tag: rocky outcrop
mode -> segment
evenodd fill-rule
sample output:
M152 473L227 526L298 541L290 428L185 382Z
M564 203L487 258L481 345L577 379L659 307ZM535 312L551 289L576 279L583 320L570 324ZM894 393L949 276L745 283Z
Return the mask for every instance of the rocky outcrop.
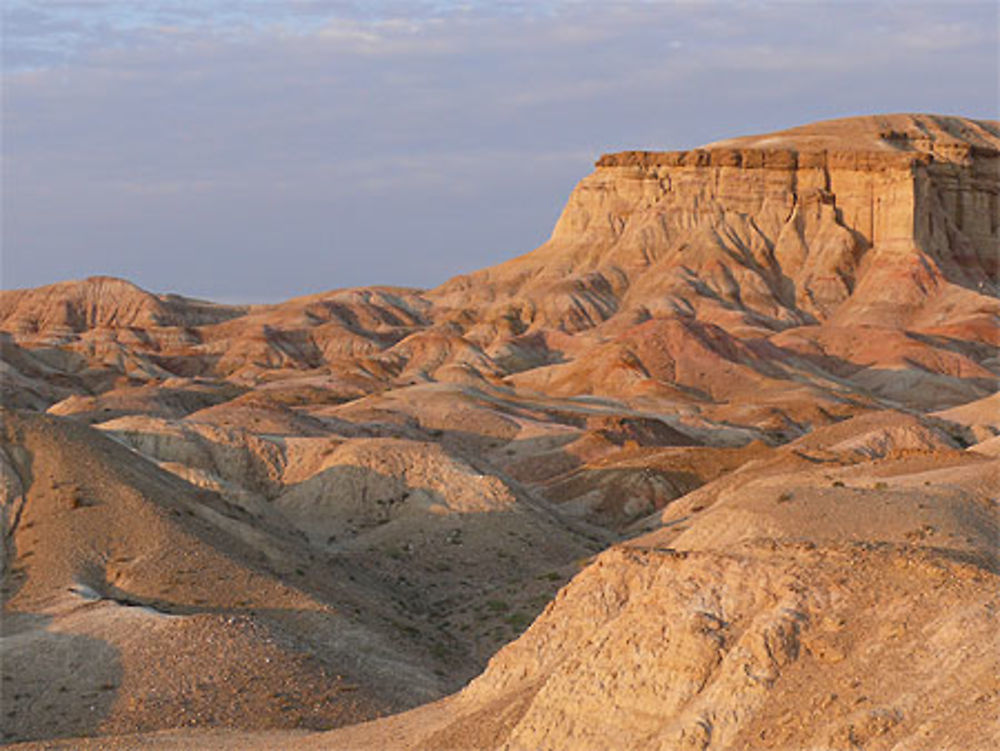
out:
M595 172L575 187L548 243L532 253L491 269L453 280L432 294L443 306L468 307L471 288L485 304L470 318L515 319L514 328L559 327L573 331L594 327L614 315L690 315L772 328L833 319L870 322L909 319L935 294L951 283L976 292L995 291L998 252L997 199L1000 183L997 124L957 118L900 115L834 121L761 137L734 140L686 152L624 152L602 156Z
M990 616L976 606L992 574L958 563L943 562L916 551L753 544L718 555L636 547L609 551L572 582L520 640L502 651L449 708L452 722L415 748L463 748L460 738L477 739L478 747L516 750L633 748L656 749L889 748L917 743L936 748L983 748L984 732L997 727L988 710L995 682L989 673ZM932 606L917 594L947 579L947 609ZM470 708L506 706L509 717L490 728ZM951 703L954 670L962 674L969 701ZM948 644L961 632L964 648L944 667Z

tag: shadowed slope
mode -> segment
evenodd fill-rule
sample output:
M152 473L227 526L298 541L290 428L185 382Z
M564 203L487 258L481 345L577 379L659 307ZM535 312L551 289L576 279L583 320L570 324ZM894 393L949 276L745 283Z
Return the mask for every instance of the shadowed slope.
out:
M8 412L4 414L5 458L4 681L12 681L20 665L19 688L8 708L5 726L17 737L125 731L193 724L244 727L302 726L329 727L400 707L414 687L430 699L438 690L436 679L417 657L379 631L380 597L326 579L288 530L255 527L250 514L179 480L93 430L61 420ZM85 652L66 664L42 659L46 652L73 638L115 656L89 661ZM98 716L89 708L97 697L112 697ZM353 607L370 597L375 605L359 618ZM111 677L101 675L105 663L118 666ZM285 583L296 570L303 571L298 584ZM400 692L399 675L406 675L406 691ZM345 576L334 567L324 573Z

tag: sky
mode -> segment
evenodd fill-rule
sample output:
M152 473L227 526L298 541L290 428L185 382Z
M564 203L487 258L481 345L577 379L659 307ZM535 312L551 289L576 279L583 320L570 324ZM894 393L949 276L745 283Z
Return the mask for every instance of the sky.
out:
M994 1L684 2L412 2L272 0L5 0L2 4L2 241L0 284L5 290L100 274L125 277L147 289L232 302L265 302L337 288L374 284L432 287L453 276L528 252L546 240L570 191L602 153L630 148L678 150L732 136L771 131L827 118L883 112L924 112L998 118L998 6Z

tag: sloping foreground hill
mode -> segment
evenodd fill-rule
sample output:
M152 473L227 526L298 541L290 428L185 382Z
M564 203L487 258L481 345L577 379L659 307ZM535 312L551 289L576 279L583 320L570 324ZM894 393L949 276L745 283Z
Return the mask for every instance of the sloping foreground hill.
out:
M795 466L748 467L750 492L740 495L724 478L694 493L706 511L689 510L655 531L606 551L564 588L523 636L500 651L480 677L451 698L395 716L318 735L157 735L78 743L74 748L264 748L438 751L474 749L530 750L634 748L673 749L991 749L1000 730L1000 692L997 611L1000 601L995 494L998 460L954 448L943 453L911 451L819 467L801 457Z
M675 749L742 748L989 749L997 736L996 573L925 550L859 543L823 547L770 541L737 545L726 551L682 551L634 546L610 550L575 580L520 640L500 653L483 676L450 702L333 735L301 748L488 749Z
M406 702L397 682L401 675L428 698L434 696L437 678L377 627L361 623L345 606L352 595L313 577L300 584L282 572L313 567L294 539L277 531L256 533L268 543L253 545L249 515L187 484L90 428L55 418L3 413L4 544L3 691L4 732L9 739L124 732L205 723L253 727L324 727L371 717Z
M417 446L389 451L377 440L349 447L294 487L293 514L261 514L188 482L93 428L63 418L3 411L0 440L3 528L2 682L4 740L124 733L186 726L323 729L370 718L432 700L461 685L480 664L471 634L464 642L444 631L429 598L458 601L473 612L488 611L484 603L503 595L514 607L525 598L548 598L555 583L535 577L587 554L579 536L521 498L495 477L477 474L437 449L429 464ZM318 515L327 529L334 520L352 516L354 538L335 550L313 547L294 521ZM527 579L511 596L489 563L499 553L510 558L525 548L507 574ZM457 496L434 492L412 471L435 471L443 481L469 480ZM413 461L410 475L371 467L368 460Z
M328 735L301 748L502 749L512 750L637 748L664 749L990 749L1000 734L1000 638L996 613L1000 602L1000 532L996 496L1000 461L953 446L949 437L903 416L845 422L707 485L667 507L657 530L609 550L564 588L529 630L496 656L482 676L446 702Z

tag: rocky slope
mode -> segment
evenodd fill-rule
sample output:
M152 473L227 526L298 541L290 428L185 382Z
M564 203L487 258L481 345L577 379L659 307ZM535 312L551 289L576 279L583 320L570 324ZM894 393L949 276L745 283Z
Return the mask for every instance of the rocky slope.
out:
M996 680L997 486L1000 431L997 392L1000 124L954 117L890 115L834 121L677 152L627 152L603 156L573 192L549 242L529 254L424 291L395 288L338 290L269 306L224 306L146 291L106 276L1 294L4 507L4 739L99 735L92 747L565 748L987 748L996 731L1000 685ZM446 696L486 669L460 693L404 714L322 735L259 735L257 731L343 726ZM217 644L210 667L199 669L206 643ZM150 734L184 726L212 732Z

